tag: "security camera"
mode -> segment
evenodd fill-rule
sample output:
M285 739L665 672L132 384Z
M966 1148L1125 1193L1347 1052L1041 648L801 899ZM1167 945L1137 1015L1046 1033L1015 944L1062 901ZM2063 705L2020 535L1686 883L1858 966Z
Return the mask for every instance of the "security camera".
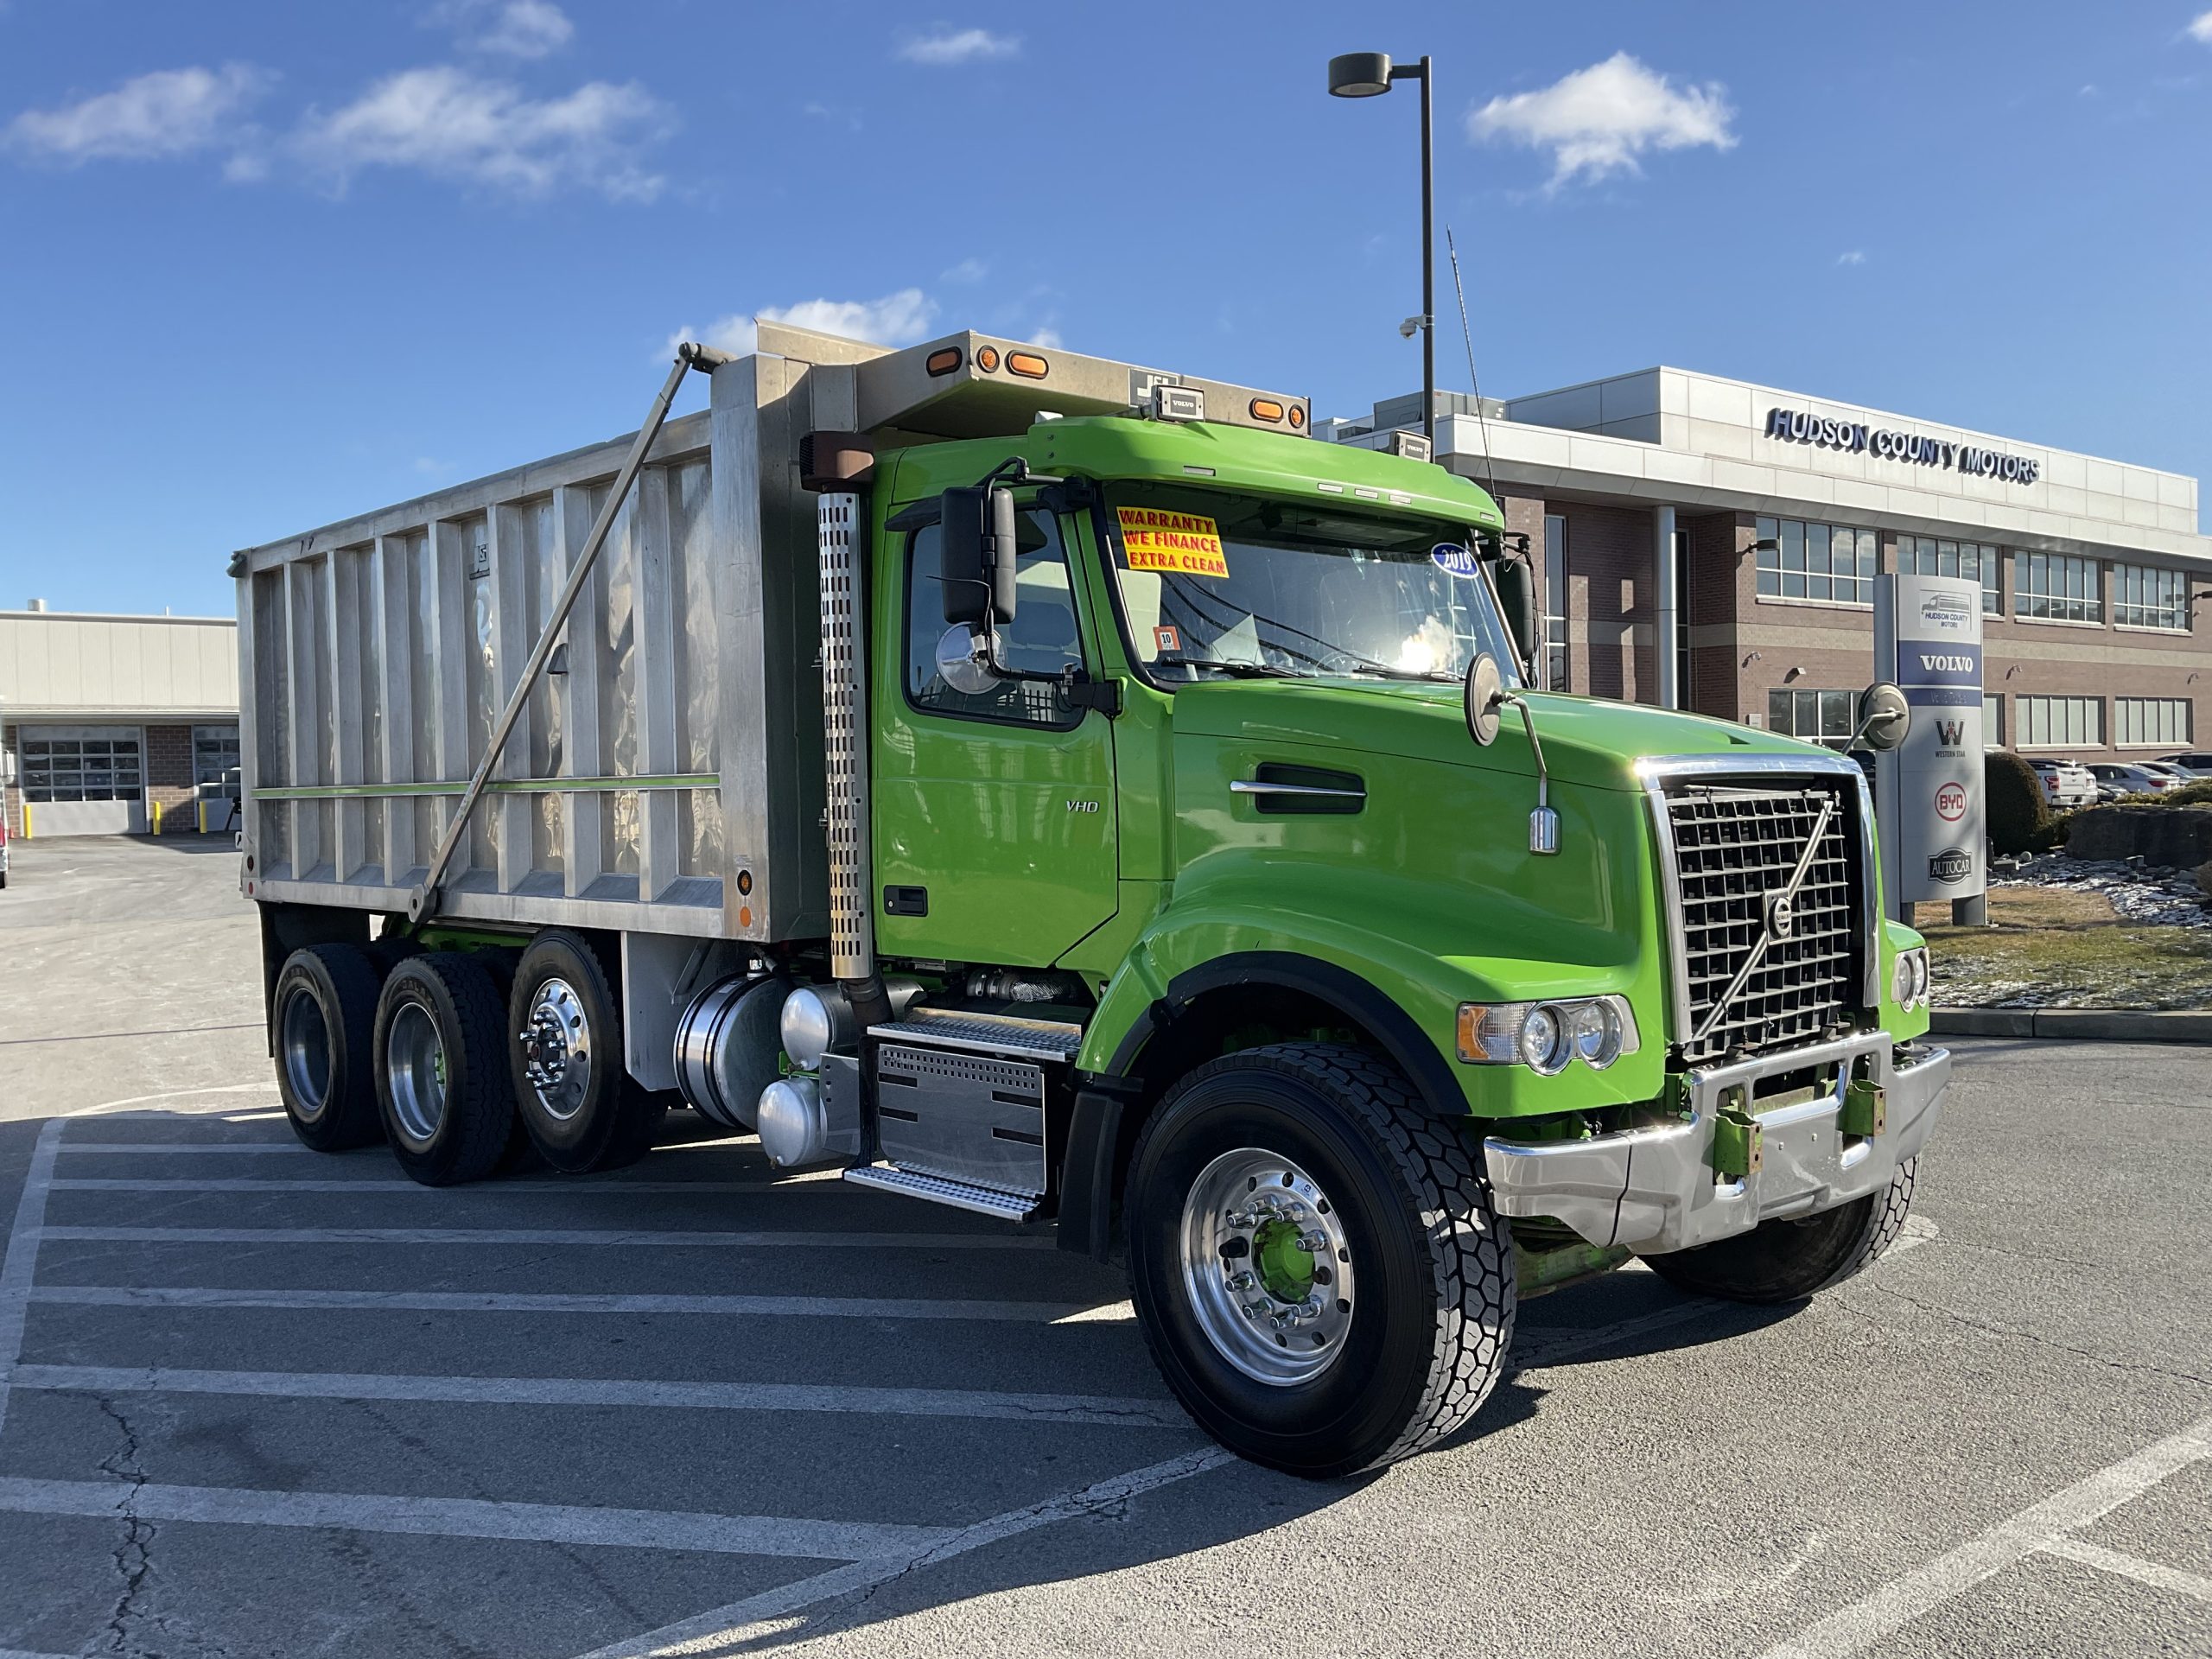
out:
M1399 326L1399 332L1402 338L1410 340L1422 327L1424 320L1421 316L1417 315L1406 318Z

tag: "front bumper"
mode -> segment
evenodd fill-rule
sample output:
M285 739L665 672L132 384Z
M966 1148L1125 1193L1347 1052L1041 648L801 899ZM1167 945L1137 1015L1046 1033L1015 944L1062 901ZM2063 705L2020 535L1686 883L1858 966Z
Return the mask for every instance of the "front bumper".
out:
M1595 1246L1622 1246L1648 1255L1688 1249L1750 1230L1763 1221L1814 1214L1886 1188L1900 1165L1917 1154L1935 1124L1952 1063L1947 1049L1897 1050L1888 1033L1876 1032L1688 1074L1688 1116L1684 1121L1572 1141L1529 1143L1492 1136L1484 1141L1485 1160L1497 1211L1509 1217L1553 1217ZM1713 1148L1718 1116L1732 1093L1766 1077L1818 1066L1836 1068L1833 1087L1754 1116L1761 1129L1760 1167L1743 1175L1716 1174ZM1885 1096L1885 1122L1878 1135L1848 1135L1838 1125L1847 1084L1859 1059Z

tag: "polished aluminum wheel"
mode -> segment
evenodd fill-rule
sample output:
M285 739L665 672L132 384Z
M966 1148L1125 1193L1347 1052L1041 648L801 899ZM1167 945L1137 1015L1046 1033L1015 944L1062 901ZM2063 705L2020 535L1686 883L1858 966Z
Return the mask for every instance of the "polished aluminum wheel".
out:
M1335 1363L1352 1320L1354 1262L1340 1216L1319 1186L1298 1166L1277 1154L1257 1148L1237 1148L1217 1156L1201 1172L1186 1196L1179 1235L1183 1279L1197 1322L1212 1344L1239 1371L1262 1383L1287 1387L1311 1381Z
M320 1117L327 1103L331 1075L329 1030L319 1001L306 987L296 985L287 996L279 1020L279 1039L284 1074L301 1117L310 1120Z
M386 1065L391 1107L400 1134L413 1145L424 1146L435 1137L447 1108L447 1058L432 1015L421 1003L404 1001L391 1019L387 1037Z
M567 1122L582 1109L592 1084L592 1040L583 1004L570 983L555 976L541 982L518 1034L526 1079L545 1112L555 1120Z

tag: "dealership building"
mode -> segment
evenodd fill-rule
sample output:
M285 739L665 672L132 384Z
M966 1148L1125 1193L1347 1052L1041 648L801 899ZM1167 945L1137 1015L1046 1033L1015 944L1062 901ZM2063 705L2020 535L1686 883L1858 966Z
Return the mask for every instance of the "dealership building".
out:
M30 610L0 613L0 785L10 834L17 836L217 832L229 826L238 758L239 698L237 624L232 619L58 613L35 604Z
M2195 478L1714 376L1662 366L1504 401L1439 393L1435 459L1494 491L1536 566L1545 628L1543 676L1553 689L1662 704L1833 742L1848 734L1852 699L1873 675L1875 575L1896 571L1961 576L1980 582L1984 616L1984 741L2024 753L2120 761L2201 745L2199 710L2212 696L2212 651L2193 629L2196 605L2212 593L2212 539L2200 533ZM1377 448L1421 424L1419 393L1376 405L1370 417L1314 423L1316 435Z

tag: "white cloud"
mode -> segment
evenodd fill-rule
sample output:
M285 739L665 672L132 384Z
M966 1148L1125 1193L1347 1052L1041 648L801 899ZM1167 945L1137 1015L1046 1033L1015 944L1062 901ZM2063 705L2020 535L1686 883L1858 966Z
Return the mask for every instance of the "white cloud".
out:
M638 150L666 134L673 122L664 107L635 83L589 82L563 98L533 101L507 82L480 77L456 67L441 66L403 72L377 82L355 101L332 113L309 112L296 139L298 149L311 165L343 182L361 168L380 166L413 168L437 176L537 197L563 188L588 188L613 200L651 200L664 181L639 165Z
M1049 349L1058 349L1065 346L1065 340L1058 328L1049 325L1042 325L1032 331L1029 343Z
M148 159L176 156L231 142L238 133L235 118L268 81L264 71L234 63L216 70L198 67L149 73L124 82L115 90L55 109L24 111L4 130L9 147L73 164L93 159Z
M988 266L981 260L970 256L941 274L941 279L947 282L965 284L979 282L988 275Z
M2202 43L2212 44L2212 10L2209 10L2196 17L2187 27L2186 32L2191 39Z
M529 59L541 58L565 46L574 35L574 26L560 7L548 0L505 0L486 28L468 42L477 49Z
M1637 157L1643 150L1707 146L1726 150L1738 142L1729 125L1733 113L1719 83L1677 87L1624 51L1538 91L1499 97L1467 115L1470 140L1500 138L1552 152L1554 170L1548 188L1554 190L1579 178L1596 181L1615 172L1637 173Z
M957 66L981 60L1007 58L1020 54L1020 36L997 35L979 27L959 30L941 29L933 34L910 38L899 46L896 55L908 61L931 67Z
M1862 250L1853 250L1844 251L1837 257L1836 264L1840 266L1859 266L1866 264L1866 255Z
M686 325L671 334L658 360L667 360L682 340L697 340L717 349L740 354L752 353L756 344L756 321L782 322L835 335L893 346L912 344L925 337L938 314L938 305L918 288L907 288L873 301L836 301L819 297L785 306L764 308L753 317L738 313L721 318L702 333Z

